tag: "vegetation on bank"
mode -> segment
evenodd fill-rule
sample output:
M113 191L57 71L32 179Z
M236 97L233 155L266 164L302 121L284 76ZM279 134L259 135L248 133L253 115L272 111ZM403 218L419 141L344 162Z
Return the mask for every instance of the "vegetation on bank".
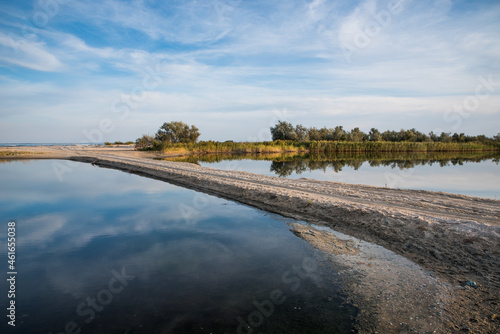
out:
M342 126L337 126L334 128L325 128L318 129L314 127L308 128L301 125L294 126L287 122L279 121L275 126L270 128L273 141L280 140L286 140L302 142L305 141L327 141L350 142L426 142L459 143L478 142L482 143L500 142L500 133L492 138L489 138L484 135L472 136L465 135L464 133L456 133L452 134L443 132L439 135L432 132L425 134L415 129L395 131L388 130L381 133L378 129L373 128L366 134L357 127L349 131L344 130Z
M114 143L108 142L104 142L105 146L118 145L131 145L135 143L132 141L123 142L119 141L115 141Z
M345 153L368 152L462 152L485 151L500 151L500 134L491 138L482 135L478 136L468 136L462 133L458 134L442 133L438 135L431 132L427 135L415 130L386 131L382 133L373 128L367 134L356 128L346 132L342 126L328 129L305 128L301 125L294 126L289 123L280 121L270 129L273 141L255 142L239 142L227 141L223 142L209 141L197 142L200 132L196 127L180 122L163 123L155 136L146 135L136 140L136 148L142 150L150 150L181 154L218 153L262 153L285 152L322 152Z
M460 143L422 142L348 142L326 141L309 141L305 142L283 141L249 142L226 142L203 141L195 143L159 143L154 145L148 149L170 153L185 154L216 153L251 153L296 152L322 152L345 153L370 152L461 152L484 151L500 151L500 143L495 142L487 143L474 142Z
M13 156L20 155L23 153L19 151L0 151L0 157Z
M187 144L191 144L196 143L200 135L199 129L192 125L190 126L182 122L171 122L167 123L165 122L159 129L154 137L150 135L144 135L136 140L135 144L137 149L146 150L151 150L164 151L168 149L170 145L180 144L178 143Z

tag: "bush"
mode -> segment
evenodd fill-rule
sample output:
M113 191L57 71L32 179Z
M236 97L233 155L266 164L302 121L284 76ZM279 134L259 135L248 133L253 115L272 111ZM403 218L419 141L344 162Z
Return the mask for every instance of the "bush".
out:
M141 150L147 150L154 149L157 144L157 140L155 140L155 138L149 135L143 135L142 137L137 139L135 143L135 148Z

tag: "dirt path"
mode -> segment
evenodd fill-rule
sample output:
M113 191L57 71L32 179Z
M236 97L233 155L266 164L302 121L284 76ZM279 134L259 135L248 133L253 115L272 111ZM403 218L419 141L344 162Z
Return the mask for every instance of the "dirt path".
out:
M448 299L452 301L445 308L446 332L491 333L500 332L500 207L500 201L473 197L418 190L402 190L304 179L296 180L278 178L237 171L225 171L202 167L187 163L153 160L157 155L134 151L128 148L59 147L27 149L17 156L24 157L69 159L133 173L165 181L237 201L286 216L329 227L335 230L382 246L413 261L456 286ZM308 240L313 246L315 241ZM39 154L27 154L32 151Z

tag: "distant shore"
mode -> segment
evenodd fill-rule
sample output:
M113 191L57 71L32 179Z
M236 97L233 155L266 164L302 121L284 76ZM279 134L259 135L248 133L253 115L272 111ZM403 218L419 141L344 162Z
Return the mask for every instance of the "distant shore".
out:
M304 179L294 180L272 177L237 171L223 171L180 162L152 160L163 155L157 152L137 151L131 146L52 146L44 147L2 148L4 158L43 159L63 159L91 163L98 166L120 170L164 181L240 202L265 210L319 225L327 226L340 232L380 245L412 260L455 286L451 297L453 301L446 305L446 326L451 333L465 327L474 332L494 332L500 328L499 309L500 299L500 201L438 192L392 189ZM314 240L309 240L314 245Z

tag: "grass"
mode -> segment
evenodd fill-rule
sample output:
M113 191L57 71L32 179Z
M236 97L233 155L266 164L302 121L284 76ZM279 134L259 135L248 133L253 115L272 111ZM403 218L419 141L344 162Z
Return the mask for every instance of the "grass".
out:
M268 153L291 152L305 152L309 149L295 145L294 142L227 142L201 141L203 142L191 143L177 143L173 144L169 143L161 143L156 149L165 153L191 154L210 153Z
M104 142L105 146L118 145L131 145L135 143L132 141L123 142L119 141L115 141L114 143L108 142Z
M345 153L368 152L448 152L461 152L484 151L500 151L500 146L498 143L486 144L478 142L458 143L426 142L346 142L324 141L320 141L316 142L306 142L311 152L328 152Z
M385 152L396 152L400 153L409 152L420 152L424 153L435 152L474 152L489 151L500 152L500 143L496 142L486 143L477 142L457 143L427 142L356 142L334 141L308 141L304 142L284 141L244 142L225 142L203 141L195 143L162 143L154 149L166 153L189 154L224 153L268 153L291 152L305 152L318 153L322 152L335 153Z
M27 152L13 151L0 151L0 155L1 157L10 156L15 156L20 155L24 153L26 153ZM30 154L32 154L31 152Z
M4 159L0 159L0 163L9 162L11 157L12 158L19 157L25 155L30 155L37 154L42 155L45 153L41 152L35 152L15 151L9 151L5 150L1 151L0 149L0 158L6 158Z

